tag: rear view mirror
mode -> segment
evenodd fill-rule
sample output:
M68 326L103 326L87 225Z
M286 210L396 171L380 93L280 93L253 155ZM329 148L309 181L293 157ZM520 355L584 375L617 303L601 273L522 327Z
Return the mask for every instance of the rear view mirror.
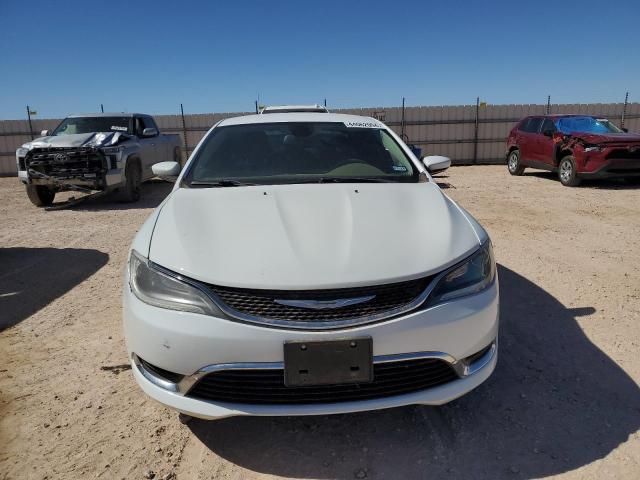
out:
M546 136L550 138L554 136L552 135L556 132L555 131L551 129L547 129L542 132L544 136Z
M152 171L154 175L159 177L164 180L175 182L180 173L181 169L180 164L174 161L165 161L152 165Z
M50 135L51 131L49 130L42 130L41 133L41 137L46 137Z
M155 128L144 128L143 133L142 133L144 137L150 137L157 136L158 134L158 130Z
M622 127L621 129L624 133L628 133L629 129L625 127Z
M449 168L451 164L450 158L442 156L425 156L422 160L425 166L430 174L438 173L445 170Z

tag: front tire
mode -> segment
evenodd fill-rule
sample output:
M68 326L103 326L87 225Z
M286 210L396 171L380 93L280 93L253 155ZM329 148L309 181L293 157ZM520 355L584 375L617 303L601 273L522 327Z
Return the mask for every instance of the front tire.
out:
M136 161L127 161L127 165L125 171L125 185L120 188L120 201L124 203L131 203L136 202L140 199L141 181L141 169L139 163Z
M575 159L573 156L569 155L562 158L558 166L558 176L560 181L562 185L571 187L578 186L581 181L577 174Z
M524 172L525 168L520 162L520 154L519 150L515 149L509 153L507 161L507 165L509 173L514 176L521 176Z
M53 202L55 195L55 191L45 186L41 185L26 185L26 189L27 195L29 199L35 206L39 207L43 207L50 206Z

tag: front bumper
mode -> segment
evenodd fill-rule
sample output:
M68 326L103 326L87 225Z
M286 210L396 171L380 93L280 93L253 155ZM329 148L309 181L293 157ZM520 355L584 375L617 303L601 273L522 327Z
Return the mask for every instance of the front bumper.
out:
M578 165L578 176L582 178L608 178L640 176L640 145L637 150L630 152L625 148L615 147L608 147L599 152L576 152L576 158Z
M136 381L149 396L170 407L196 417L212 419L236 415L309 415L354 412L413 404L439 405L452 400L475 388L490 376L497 362L497 348L489 348L489 355L477 360L465 370L461 360L482 350L496 340L498 331L499 303L497 278L492 286L479 294L465 297L380 323L329 331L307 331L278 329L247 324L201 315L162 309L145 304L135 297L126 284L124 296L124 321L125 335ZM298 405L257 405L215 402L196 399L184 395L186 389L154 381L138 360L138 356L156 367L197 379L198 375L224 364L281 364L283 360L283 343L290 340L305 341L340 339L369 336L373 339L374 361L384 356L403 354L435 355L450 362L459 374L460 378L439 386L416 392L383 398L335 403Z

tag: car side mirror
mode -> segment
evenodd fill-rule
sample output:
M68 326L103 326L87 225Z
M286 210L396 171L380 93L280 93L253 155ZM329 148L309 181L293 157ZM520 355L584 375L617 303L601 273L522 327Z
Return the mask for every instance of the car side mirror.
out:
M625 127L622 127L621 129L624 133L628 133L629 131L629 129Z
M166 181L175 182L180 174L181 168L180 163L173 161L166 161L164 162L160 162L152 165L152 171L154 175Z
M158 130L155 128L144 128L143 132L142 133L143 137L153 137L158 135Z
M542 132L544 136L551 138L554 136L552 135L556 132L552 129L547 129Z
M432 174L441 172L447 169L451 166L451 162L450 158L442 156L425 156L422 160L429 173Z
M41 137L45 137L50 136L51 131L49 130L42 130L41 133Z

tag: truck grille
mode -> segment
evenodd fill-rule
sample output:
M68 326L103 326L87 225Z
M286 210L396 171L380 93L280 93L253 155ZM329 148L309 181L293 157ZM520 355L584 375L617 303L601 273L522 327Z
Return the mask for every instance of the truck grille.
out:
M430 276L414 280L384 285L339 289L309 290L267 290L234 288L209 285L209 287L226 307L232 310L231 315L239 314L260 323L266 320L276 320L304 325L316 322L352 321L356 319L376 317L387 313L391 315L404 307L415 307L419 305L412 305L425 290L434 277ZM340 307L318 308L287 305L278 302L296 301L327 302L344 299L360 299L364 297L374 297L360 303Z
M94 149L88 148L66 149L68 148L49 148L45 149L35 149L31 151L25 159L25 164L26 168L45 175L54 177L57 179L67 179L76 178L89 179L102 177L108 169L106 159L102 153Z
M204 400L248 404L298 404L333 403L360 400L368 400L411 393L427 389L450 382L458 378L453 369L443 360L428 358L374 364L374 380L370 383L288 387L284 385L284 370L277 369L228 370L211 373L203 377L185 396Z

